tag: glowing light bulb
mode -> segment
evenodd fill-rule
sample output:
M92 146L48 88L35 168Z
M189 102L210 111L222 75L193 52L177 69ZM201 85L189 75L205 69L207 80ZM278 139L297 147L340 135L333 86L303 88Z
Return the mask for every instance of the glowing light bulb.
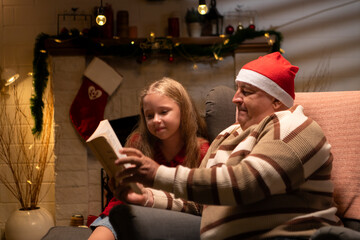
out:
M206 4L206 0L199 0L198 10L199 14L204 15L208 12L208 9Z
M198 11L201 15L205 15L208 11L207 5L206 4L202 4L198 6Z
M101 14L97 15L96 19L96 23L100 26L102 26L106 23L106 19L105 15L99 15Z
M5 82L5 86L9 86L11 84L16 81L17 78L18 80L19 74L15 74L15 75L7 79L6 84Z
M7 68L5 69L3 69L2 73L0 70L1 75L0 77L2 84L4 84L4 86L8 86L14 82L19 78L19 74L15 72L15 70ZM4 83L3 82L4 80Z

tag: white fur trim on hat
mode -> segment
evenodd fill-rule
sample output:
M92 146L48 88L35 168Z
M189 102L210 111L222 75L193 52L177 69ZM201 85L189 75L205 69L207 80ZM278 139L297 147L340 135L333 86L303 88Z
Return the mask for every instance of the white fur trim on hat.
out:
M94 57L87 67L84 73L84 77L85 76L100 86L107 92L109 96L113 93L122 81L123 77L104 61L96 57Z
M236 78L236 81L247 83L252 85L260 89L279 100L289 108L293 106L294 101L292 97L278 85L273 81L265 76L254 71L246 69L241 69L238 74Z

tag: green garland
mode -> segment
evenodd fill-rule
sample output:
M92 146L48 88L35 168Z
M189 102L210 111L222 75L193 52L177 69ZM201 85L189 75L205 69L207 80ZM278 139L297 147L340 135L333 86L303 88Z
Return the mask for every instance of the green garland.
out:
M72 32L55 36L51 36L43 33L39 34L35 42L33 66L33 81L34 93L30 100L31 102L31 112L33 116L35 125L32 131L34 135L38 135L42 132L43 118L43 106L44 108L43 95L44 91L47 85L49 74L47 61L48 57L45 42L49 39L64 41L71 41L72 44L81 48L85 48L88 54L99 55L110 55L126 57L136 57L138 62L141 63L141 57L146 53L153 51L164 51L170 52L194 61L193 57L208 57L213 59L215 54L219 57L224 56L235 51L244 40L260 37L266 34L275 36L275 40L272 45L271 52L280 51L280 46L282 39L281 33L272 30L266 31L258 31L248 28L238 31L232 35L221 43L210 45L182 44L174 44L170 38L156 38L156 40L161 40L165 46L160 49L155 50L151 48L144 47L149 41L149 39L143 43L137 44L121 44L113 45L100 42L89 36L80 35L78 31L74 30Z
M42 33L37 36L35 47L34 49L33 70L33 81L34 93L30 99L32 116L34 117L34 126L32 130L32 134L39 136L42 130L43 120L43 106L44 108L43 95L44 91L47 85L49 73L48 69L47 62L48 55L45 49L45 40L50 36Z

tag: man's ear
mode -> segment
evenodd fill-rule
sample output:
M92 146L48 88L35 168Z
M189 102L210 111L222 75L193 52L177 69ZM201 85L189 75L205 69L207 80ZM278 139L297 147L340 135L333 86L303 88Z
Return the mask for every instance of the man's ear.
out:
M279 99L274 98L273 101L272 106L273 104L273 108L275 112L278 111L286 110L287 108L283 103L278 100Z

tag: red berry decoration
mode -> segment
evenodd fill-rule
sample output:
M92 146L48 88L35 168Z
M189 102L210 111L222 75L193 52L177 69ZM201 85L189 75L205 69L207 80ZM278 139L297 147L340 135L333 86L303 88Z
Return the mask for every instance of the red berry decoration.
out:
M88 35L90 30L88 28L84 28L82 31L83 36L84 35Z
M147 57L144 53L141 58L142 62L146 61L147 59Z
M250 19L250 23L248 28L252 30L256 30L255 29L254 19Z
M170 54L168 60L169 62L173 62L174 60L174 58L172 54Z
M60 32L60 35L64 35L62 36L67 35L69 34L69 30L67 28L63 27Z
M233 34L234 30L234 27L230 25L228 25L225 30L226 34L230 35Z

